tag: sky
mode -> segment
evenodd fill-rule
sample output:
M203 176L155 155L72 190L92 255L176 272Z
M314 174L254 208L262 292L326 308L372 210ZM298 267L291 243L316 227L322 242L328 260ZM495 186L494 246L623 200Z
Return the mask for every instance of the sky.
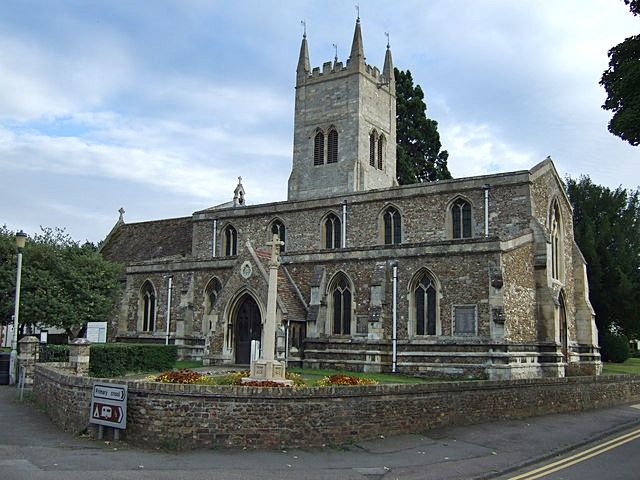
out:
M305 20L312 68L333 59L335 43L340 62L348 58L356 16L356 2L283 0L261 1L150 0L66 1L2 0L0 10L0 225L34 234L44 227L62 227L77 241L102 241L118 219L118 208L124 207L126 223L183 216L231 200L240 175L249 205L285 200L292 158L295 69ZM388 31L395 67L411 70L415 82L424 89L428 117L437 120L443 146L449 153L449 169L455 178L530 168L551 155L561 177L587 175L597 184L636 189L640 184L640 151L606 131L611 114L600 108L607 95L598 82L608 63L607 50L640 30L640 18L632 15L621 0L403 0L398 2L361 0L359 6L366 62L382 68Z

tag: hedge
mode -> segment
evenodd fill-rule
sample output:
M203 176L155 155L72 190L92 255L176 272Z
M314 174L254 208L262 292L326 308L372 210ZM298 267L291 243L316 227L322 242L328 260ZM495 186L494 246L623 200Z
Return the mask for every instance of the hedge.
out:
M39 358L39 362L68 362L69 356L69 349L68 345L45 344L41 346Z
M108 377L121 376L130 372L161 371L171 369L177 360L177 347L173 345L156 345L148 344L108 343L106 344L95 344L90 346L90 357L89 372L91 376L100 377Z

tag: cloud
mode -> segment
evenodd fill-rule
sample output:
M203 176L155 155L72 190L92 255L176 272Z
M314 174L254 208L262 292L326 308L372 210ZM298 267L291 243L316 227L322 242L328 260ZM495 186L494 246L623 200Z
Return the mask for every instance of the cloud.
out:
M449 153L449 169L454 177L463 177L523 169L527 169L543 158L534 159L532 154L526 151L521 151L507 144L500 140L501 136L492 131L491 127L485 124L460 124L449 127L440 125L440 132L443 144Z
M99 106L128 85L135 74L134 62L120 42L110 37L93 38L90 48L85 44L83 49L72 51L52 51L43 38L26 40L4 36L0 38L0 64L5 72L11 72L0 76L0 107L0 121L23 122L40 118L48 118L68 115L80 110Z

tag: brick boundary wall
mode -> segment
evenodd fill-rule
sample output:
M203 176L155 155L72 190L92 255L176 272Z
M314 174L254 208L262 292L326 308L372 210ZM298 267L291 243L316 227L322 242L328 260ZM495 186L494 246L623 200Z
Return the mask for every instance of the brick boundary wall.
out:
M379 436L421 432L437 427L478 423L489 421L600 408L640 400L640 376L616 375L612 376L558 378L505 381L473 381L407 385L319 387L298 389L164 384L147 382L128 381L128 404L127 429L122 436L130 443L145 446L178 449L230 447L307 447L345 443ZM34 395L56 425L68 431L96 430L88 422L92 378L72 376L59 365L49 366L38 364L35 372ZM115 379L107 382L123 383Z

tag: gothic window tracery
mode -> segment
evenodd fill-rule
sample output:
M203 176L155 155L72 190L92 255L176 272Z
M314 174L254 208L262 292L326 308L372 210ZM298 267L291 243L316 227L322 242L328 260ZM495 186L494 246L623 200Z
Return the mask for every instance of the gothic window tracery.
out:
M333 249L340 248L341 244L341 224L340 220L336 214L330 213L326 218L323 225L324 231L324 248L329 249Z
M155 331L156 313L156 298L155 289L150 281L146 279L141 289L141 301L142 315L141 330L144 332L151 332Z
M469 202L461 198L453 203L451 207L451 215L452 237L453 239L472 238L472 229L471 206Z
M233 256L237 255L237 244L238 240L237 235L237 231L232 225L228 225L224 230L223 241L223 249L225 256Z
M552 278L558 280L562 280L563 274L563 245L562 224L560 210L557 200L553 202L550 219L551 254L551 262Z
M336 335L349 335L351 331L352 303L352 294L349 281L344 273L339 273L332 283L332 287L330 293L332 304L331 312L332 314L332 332Z
M437 293L435 281L429 273L425 271L418 277L413 291L414 303L415 334L419 336L428 335L436 335L437 311Z
M402 241L402 230L401 223L402 221L400 213L395 207L391 206L385 210L383 215L384 233L384 244L387 245L400 244Z

